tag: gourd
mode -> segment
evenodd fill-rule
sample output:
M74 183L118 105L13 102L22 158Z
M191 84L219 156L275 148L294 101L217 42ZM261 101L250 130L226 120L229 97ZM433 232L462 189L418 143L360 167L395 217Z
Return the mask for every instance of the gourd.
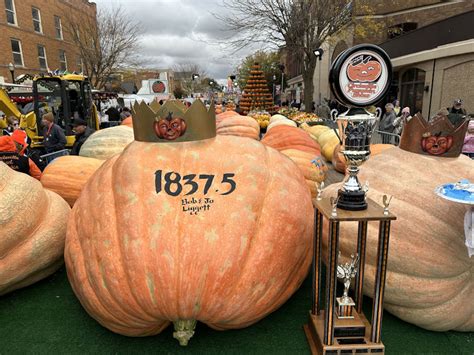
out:
M434 192L435 187L450 182L455 182L467 177L472 178L474 169L474 162L463 155L456 158L445 158L421 155L405 151L395 147L384 151L370 159L361 166L359 178L363 185L367 180L370 184L368 196L381 205L383 194L393 196L389 210L397 216L397 220L392 222L389 249L388 268L385 291L384 308L403 320L430 330L439 331L455 330L462 331L474 331L473 304L473 279L472 274L474 258L469 258L465 243L463 220L465 209L461 204L454 203L437 196ZM364 292L371 297L374 287L374 279L378 229L378 224L369 223L368 228L367 253ZM339 242L343 257L347 257L356 252L357 224L342 223ZM322 196L335 196L339 185L335 184L326 188Z
M218 330L246 327L256 322L282 305L295 291L306 277L311 260L313 209L303 175L288 158L256 141L230 136L219 136L201 141L178 143L153 143L134 141L120 154L106 161L88 181L74 207L69 220L65 256L68 276L75 293L89 314L110 330L129 336L156 335L171 322L175 323L176 335L185 346L197 319ZM197 184L198 190L188 196L194 185L191 181ZM205 195L206 182L212 179ZM171 196L182 187L178 196Z
M256 120L251 117L237 115L233 115L235 116L228 117L222 120L217 124L216 129L216 133L220 135L230 135L251 138L259 141L260 135L260 127Z
M45 189L46 188L60 195L72 207L79 196L83 188L87 181L97 169L101 166L104 160L79 156L69 155L67 156L58 157L49 164L44 171L41 179L41 183Z
M299 128L287 126L277 126L272 129L265 135L261 141L262 143L280 151L290 149L295 149L307 152L312 154L315 156L320 156L320 147L309 135L309 134Z
M112 127L101 130L94 133L85 141L81 148L79 155L81 156L105 160L123 151L126 146L134 140L133 128L131 128L125 125L120 125L118 126Z
M34 283L50 275L60 268L63 263L64 244L66 233L66 225L70 209L67 203L55 193L43 188L40 182L30 176L15 171L0 161L0 189L1 193L0 208L0 296L7 293Z

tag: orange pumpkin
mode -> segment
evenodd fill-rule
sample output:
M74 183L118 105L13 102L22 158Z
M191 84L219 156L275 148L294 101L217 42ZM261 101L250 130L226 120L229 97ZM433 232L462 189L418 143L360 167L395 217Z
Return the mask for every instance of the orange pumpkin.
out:
M474 162L465 156L454 158L443 158L411 153L395 147L372 157L362 165L359 176L361 183L370 182L368 196L381 205L384 194L393 196L389 209L398 217L391 226L384 305L386 310L404 320L430 330L439 331L455 330L462 331L474 331L474 320L472 310L474 281L472 275L474 258L469 258L465 243L463 220L465 209L461 204L454 203L437 196L434 192L436 186L473 176ZM364 292L370 296L373 292L377 249L378 223L368 223L368 232ZM344 259L356 252L358 227L356 223L341 223L339 244ZM333 184L323 191L325 197L336 195L339 184Z
M72 207L79 196L83 188L87 181L92 175L102 164L104 160L71 155L70 155L57 158L47 166L43 173L41 180L41 184L46 188L58 194L68 202L71 207Z
M217 124L216 129L216 133L220 135L231 135L250 138L257 140L259 140L260 136L260 126L254 118L250 117L237 115L239 116L232 116L222 120Z
M276 126L264 136L261 142L266 145L276 149L280 151L290 149L295 149L307 152L312 154L315 156L320 156L321 154L319 145L310 137L308 133L299 128L287 126Z
M123 125L133 128L133 121L132 116L128 116L128 117L124 119L121 123L121 125Z
M240 116L238 113L232 110L230 110L217 114L216 115L216 126L223 120L227 118L236 116Z
M299 150L294 149L290 149L281 151L281 153L289 157L299 168L302 172L306 180L307 185L311 194L312 198L315 198L317 194L317 185L325 180L328 169L326 165L323 161L321 157L315 156L311 153Z
M19 288L27 286L54 273L63 263L64 242L66 234L66 225L70 209L67 203L55 193L43 188L39 181L25 174L17 172L0 161L0 296Z
M306 277L311 259L313 209L303 175L288 158L256 141L248 140L243 145L240 137L218 136L212 139L182 143L150 143L134 141L120 154L106 161L89 180L76 203L69 220L65 256L68 276L74 291L88 313L112 331L131 336L156 335L171 322L175 322L176 336L191 335L195 319L215 329L229 329L249 326L281 306L295 291ZM204 194L209 178L212 182ZM195 193L186 196L196 186ZM188 343L184 336L179 342Z

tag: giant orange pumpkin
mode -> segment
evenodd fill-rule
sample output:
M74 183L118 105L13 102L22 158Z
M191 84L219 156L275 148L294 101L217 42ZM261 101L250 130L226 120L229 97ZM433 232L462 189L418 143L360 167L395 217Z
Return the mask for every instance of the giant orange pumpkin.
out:
M385 291L384 308L404 320L430 330L441 331L453 330L464 331L474 331L473 302L473 294L474 282L472 274L474 258L469 258L465 243L463 220L465 209L462 205L445 200L433 193L436 186L468 177L472 179L474 170L474 161L462 155L457 158L442 158L411 153L394 147L372 157L362 165L359 177L362 184L368 181L370 185L368 196L381 205L384 194L393 196L389 209L397 216L397 220L392 222L389 249L388 267ZM368 223L367 258L364 291L367 295L372 295L374 288L378 227L378 223ZM341 223L339 244L344 258L356 252L358 227L356 223ZM336 196L339 185L333 184L323 191L325 196Z
M134 141L120 154L106 161L87 183L75 205L69 221L65 254L68 276L74 291L88 313L112 331L131 336L156 335L171 322L175 323L176 335L184 345L188 342L183 334L192 335L192 326L197 319L215 329L229 329L249 326L279 307L294 293L306 276L311 259L313 209L303 175L289 159L256 141L230 136L218 136L202 141L163 144Z
M320 156L321 154L319 145L310 137L308 133L298 128L284 125L280 126L277 126L272 129L265 135L261 141L264 144L281 151L291 149L295 149L311 153L315 156Z
M54 273L63 263L64 242L66 234L66 225L70 209L67 203L55 193L43 188L39 181L25 174L17 172L0 161L0 295L31 284Z
M87 181L97 169L101 166L104 161L99 159L70 155L55 158L46 168L43 173L41 180L41 184L46 188L57 193L68 202L70 206L73 206Z
M257 140L259 140L260 136L260 126L254 118L246 116L237 115L228 117L220 121L216 126L216 133L220 135L231 135L250 138Z

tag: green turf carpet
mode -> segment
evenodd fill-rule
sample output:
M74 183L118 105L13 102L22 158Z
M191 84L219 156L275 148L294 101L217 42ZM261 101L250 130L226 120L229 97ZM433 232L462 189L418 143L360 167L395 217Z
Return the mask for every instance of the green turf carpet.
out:
M65 269L63 268L52 276L31 286L0 297L0 354L177 354L181 353L196 354L308 354L309 350L302 326L306 322L310 303L311 285L309 277L296 294L281 308L261 321L245 329L220 332L213 330L202 324L198 325L194 336L187 347L180 347L177 341L172 338L172 326L158 336L143 338L131 338L114 334L101 326L85 312L73 293L67 279ZM386 347L386 354L474 354L474 333L447 332L443 333L430 332L404 322L386 312L383 319L382 340ZM371 308L371 299L365 299L366 310Z

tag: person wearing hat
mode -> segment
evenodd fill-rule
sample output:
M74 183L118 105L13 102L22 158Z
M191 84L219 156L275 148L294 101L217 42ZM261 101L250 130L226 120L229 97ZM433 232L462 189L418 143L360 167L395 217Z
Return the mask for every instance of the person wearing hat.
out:
M64 133L61 127L54 123L54 115L50 112L42 115L43 135L44 138L43 143L46 153L50 153L64 149L66 144L66 138Z
M87 122L84 120L80 118L75 118L72 123L73 131L75 134L75 141L74 143L70 154L73 155L79 155L80 150L83 144L92 133L95 131L88 127L87 126Z
M447 116L450 121L453 125L455 127L457 127L464 123L466 116L466 110L462 107L462 103L463 103L461 99L455 99L452 107L448 109L448 113Z

